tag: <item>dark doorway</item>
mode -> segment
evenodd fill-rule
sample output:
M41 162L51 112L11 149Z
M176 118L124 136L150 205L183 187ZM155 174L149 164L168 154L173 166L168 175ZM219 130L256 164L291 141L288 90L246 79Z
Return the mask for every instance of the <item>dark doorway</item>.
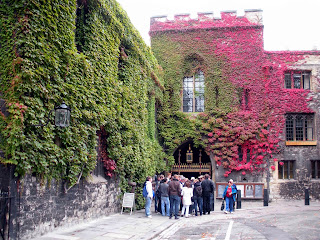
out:
M189 141L184 143L178 148L177 149L174 154L175 163L178 163L179 154L179 150L181 150L180 153L181 154L180 158L180 162L183 163L187 163L186 158L187 151L189 150L189 145L193 153L193 163L199 163L199 154L201 150L201 162L204 163L210 163L210 157L206 154L204 150L201 146L197 148L194 147L193 141Z
M196 179L199 175L203 175L207 173L211 174L211 164L210 157L206 154L204 150L201 146L195 148L193 141L187 141L179 146L176 150L173 155L175 160L175 164L172 168L172 173L176 173L188 178L195 177Z

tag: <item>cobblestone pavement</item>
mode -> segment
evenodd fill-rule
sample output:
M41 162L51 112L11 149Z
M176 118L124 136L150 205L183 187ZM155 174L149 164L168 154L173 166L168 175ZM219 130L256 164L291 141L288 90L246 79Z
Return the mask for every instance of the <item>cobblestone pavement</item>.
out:
M175 239L194 240L199 239L206 240L223 239L227 240L232 239L277 239L281 240L290 239L320 240L320 202L311 202L309 206L305 206L303 201L286 201L282 200L272 202L265 208L262 201L256 202L242 202L242 209L236 210L235 214L225 214L220 211L221 202L217 200L215 206L216 210L209 215L185 218L181 218L178 220L170 219L154 213L152 219L146 218L143 211L138 211L131 215L128 213L112 215L70 227L58 229L34 240L102 240L135 239L144 240L151 239L160 240Z

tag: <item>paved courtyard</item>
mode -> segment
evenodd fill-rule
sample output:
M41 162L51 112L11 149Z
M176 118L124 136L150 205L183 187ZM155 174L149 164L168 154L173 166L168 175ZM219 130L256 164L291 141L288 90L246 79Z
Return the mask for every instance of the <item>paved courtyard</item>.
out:
M256 202L242 202L242 209L236 210L235 214L224 214L220 209L221 201L216 201L215 211L209 215L186 218L181 218L178 220L170 219L154 213L152 219L146 218L143 211L138 211L131 215L128 213L112 215L70 227L66 228L62 228L35 239L38 240L90 240L145 239L155 239L160 240L173 239L196 240L201 239L214 240L223 239L227 240L232 239L277 239L281 240L292 239L318 240L320 235L320 202L311 202L309 206L305 206L303 201L288 201L280 200L269 203L269 206L264 207L262 201Z

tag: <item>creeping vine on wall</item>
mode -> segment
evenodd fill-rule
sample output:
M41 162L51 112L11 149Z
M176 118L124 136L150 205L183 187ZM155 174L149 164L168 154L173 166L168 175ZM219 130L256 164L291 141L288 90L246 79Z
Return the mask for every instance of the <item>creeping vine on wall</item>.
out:
M164 70L165 88L163 104L159 110L159 118L161 122L160 135L164 140L169 155L186 139L192 138L205 147L207 154L212 154L217 164L224 166L226 178L233 171L240 171L244 176L247 172L258 173L264 169L266 161L277 160L273 155L279 152L279 142L283 140L284 116L286 112L301 112L308 113L313 112L308 106L308 90L296 89L284 89L283 73L293 65L298 66L307 55L312 55L314 52L266 52L263 48L263 27L260 22L253 22L245 18L239 18L232 13L222 13L220 20L204 19L193 20L184 16L178 17L173 21L153 21L150 32L152 47L156 57ZM195 115L182 113L182 79L193 74L199 69L203 70L205 77L205 112ZM239 158L239 149L243 150L243 157Z
M74 185L80 176L87 177L96 165L97 153L97 131L100 138L100 157L106 167L106 175L111 176L117 173L121 180L122 191L128 190L127 180L142 182L146 176L165 168L163 159L164 155L155 135L154 107L155 101L161 102L163 87L160 69L153 55L116 1L112 0L49 0L17 1L2 1L0 8L0 54L1 98L5 100L9 115L0 114L1 145L4 155L0 162L16 164L16 175L33 173L49 179L53 178L66 180L70 186ZM51 123L44 127L35 127L31 125L44 120L51 109L63 101L72 108L71 125L67 128L55 128Z

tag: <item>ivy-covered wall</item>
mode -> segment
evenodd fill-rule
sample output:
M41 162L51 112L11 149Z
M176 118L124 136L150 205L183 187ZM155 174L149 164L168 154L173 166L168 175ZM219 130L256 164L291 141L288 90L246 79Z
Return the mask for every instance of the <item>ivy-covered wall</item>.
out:
M263 48L263 28L261 11L247 11L244 18L236 16L235 12L221 12L221 19L215 19L209 14L198 14L198 19L191 19L189 15L176 15L174 20L156 18L151 19L150 33L152 50L164 71L165 90L163 103L159 109L160 135L163 139L168 154L172 155L175 149L188 138L205 147L207 154L212 156L214 164L219 166L219 171L223 168L224 174L216 181L226 181L229 177L242 176L262 176L266 168L266 163L270 160L270 171L275 170L275 165L284 158L277 158L278 154L283 151L282 145L284 140L285 114L290 112L299 113L317 113L317 109L309 104L312 100L309 90L299 89L284 89L284 72L289 69L298 68L314 57L318 57L316 64L319 68L319 51L284 52L266 52ZM201 113L182 113L183 83L184 77L189 77L195 74L200 69L204 72L205 80L205 111ZM313 83L318 86L319 76L313 73Z
M64 181L67 190L78 182L79 177L87 178L95 167L97 159L97 149L101 153L98 160L104 162L107 176L112 177L115 173L120 178L122 191L129 191L128 180L142 183L147 175L164 170L165 166L163 151L156 138L155 115L154 105L156 101L161 102L163 87L161 76L161 71L155 58L131 23L127 15L115 0L34 0L30 1L20 0L9 1L3 0L0 5L0 66L1 98L5 101L8 114L0 113L0 148L4 153L1 163L16 165L16 176L22 176L27 173L36 175L45 180L55 179ZM70 126L66 128L57 128L51 122L43 127L34 127L39 122L44 123L50 110L63 101L72 109ZM98 137L100 144L98 148Z

